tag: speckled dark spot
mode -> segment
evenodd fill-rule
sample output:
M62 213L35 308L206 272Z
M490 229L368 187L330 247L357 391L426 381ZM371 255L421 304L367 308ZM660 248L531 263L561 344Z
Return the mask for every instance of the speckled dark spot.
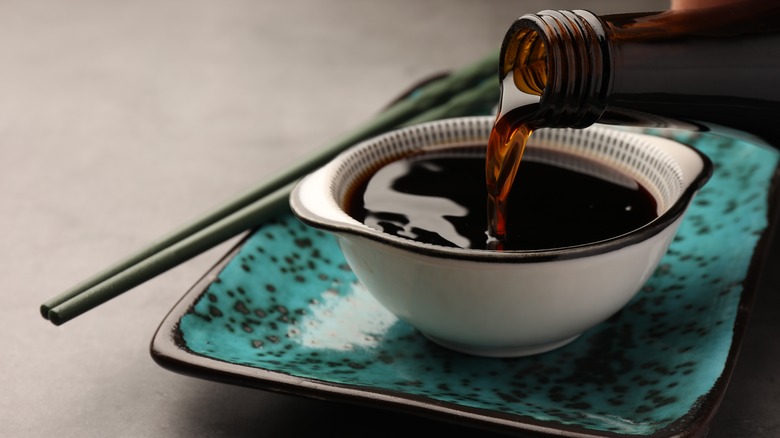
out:
M240 313L246 315L250 313L250 311L247 307L245 303L242 301L238 301L235 303L234 310L235 310Z
M295 241L295 245L299 248L310 248L313 244L311 239L307 238L303 238L301 239L296 239Z

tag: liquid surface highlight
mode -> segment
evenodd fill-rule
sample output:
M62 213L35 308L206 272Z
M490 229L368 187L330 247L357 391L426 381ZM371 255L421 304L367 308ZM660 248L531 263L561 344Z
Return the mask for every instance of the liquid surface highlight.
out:
M381 168L354 190L346 207L350 216L377 230L404 238L442 246L478 249L496 249L488 234L488 218L484 211L488 196L484 188L484 157L420 154L392 162ZM611 238L634 230L650 222L657 216L655 200L649 192L634 181L621 185L598 177L527 159L518 164L518 171L524 181L507 194L509 224L507 237L502 243L501 250L536 250L569 247ZM614 169L603 169L607 174Z

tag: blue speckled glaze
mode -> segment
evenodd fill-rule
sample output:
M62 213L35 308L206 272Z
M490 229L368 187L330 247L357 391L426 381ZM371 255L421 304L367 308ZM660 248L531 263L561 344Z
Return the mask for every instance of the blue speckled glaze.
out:
M191 353L228 363L277 372L301 378L411 396L464 409L479 410L518 422L592 433L609 432L616 435L644 435L685 430L697 415L701 397L710 392L723 371L733 340L734 326L747 272L760 235L767 228L768 188L778 162L778 152L749 143L710 134L677 138L707 153L715 165L714 175L694 201L667 255L645 287L623 310L563 348L537 356L513 359L493 359L468 356L437 347L406 324L397 320L373 300L348 269L334 237L304 226L291 216L280 217L255 232L179 322L180 340Z

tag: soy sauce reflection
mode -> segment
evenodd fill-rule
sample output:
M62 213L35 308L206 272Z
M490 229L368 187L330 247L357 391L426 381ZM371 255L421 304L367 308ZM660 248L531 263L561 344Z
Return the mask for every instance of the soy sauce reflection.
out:
M375 229L404 238L442 246L478 249L496 249L488 236L488 220L485 207L488 197L485 187L484 156L458 156L451 154L417 154L389 163L361 182L349 197L347 211L353 218ZM521 161L518 171L523 180L509 193L507 217L509 234L499 250L534 250L559 248L599 241L626 233L647 224L657 216L655 199L641 185L625 176L622 184L531 159Z

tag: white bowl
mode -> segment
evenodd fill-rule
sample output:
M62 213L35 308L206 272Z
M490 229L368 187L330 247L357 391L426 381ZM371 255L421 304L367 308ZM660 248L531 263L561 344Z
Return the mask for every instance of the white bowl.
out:
M448 147L470 149L487 143L493 117L474 117L444 120L401 129L367 141L348 150L317 171L300 180L289 199L294 213L307 224L334 233L353 272L379 302L432 340L448 348L475 355L501 357L537 354L565 345L618 311L636 294L655 269L671 241L693 196L711 175L711 162L695 149L667 139L600 127L581 130L554 129L535 131L523 159L544 159L552 149L569 152L563 155L597 160L641 182L657 200L659 217L633 232L589 244L546 250L520 251L496 251L437 246L382 233L350 217L342 207L350 188L383 163L423 149ZM577 168L578 159L555 164Z

